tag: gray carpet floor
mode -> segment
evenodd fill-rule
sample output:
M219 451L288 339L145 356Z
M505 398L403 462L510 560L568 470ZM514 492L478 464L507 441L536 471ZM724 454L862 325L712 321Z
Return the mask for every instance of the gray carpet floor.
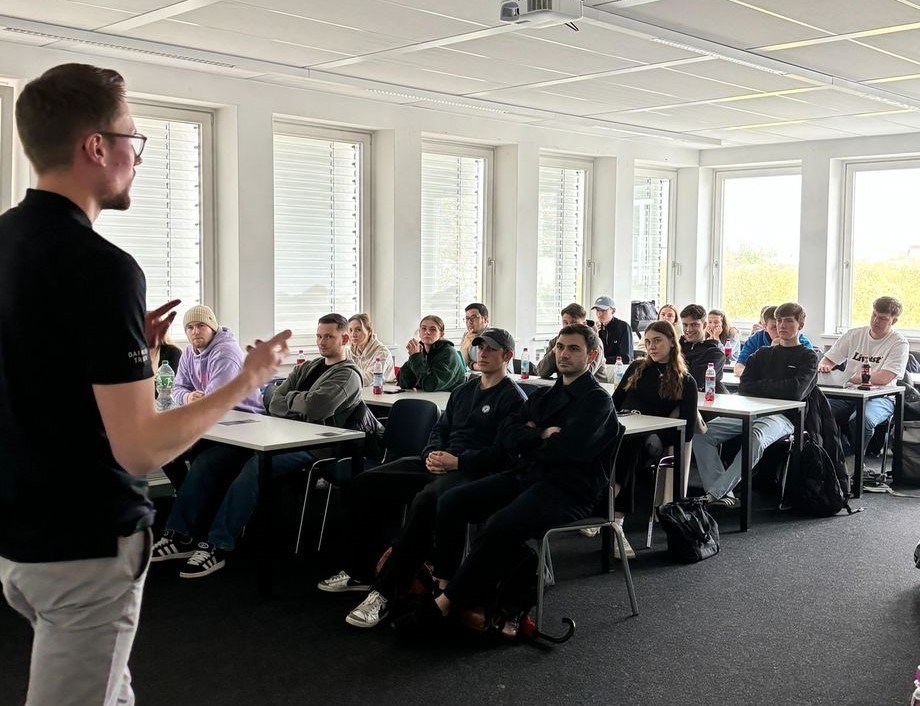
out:
M920 574L910 559L920 534L920 500L868 494L853 504L865 506L865 512L822 520L767 509L757 510L751 532L737 533L737 513L722 511L723 551L710 560L691 566L674 565L667 559L660 529L651 550L642 551L632 564L641 614L631 618L622 574L599 575L599 541L576 536L561 539L553 546L559 583L547 597L548 626L569 615L579 625L574 639L556 648L529 645L476 648L455 645L405 646L387 628L360 630L345 625L343 615L361 599L360 594L326 595L315 590L315 580L338 568L333 553L293 560L278 570L278 597L266 603L255 596L252 561L244 555L215 576L195 581L178 580L174 566L156 565L149 574L140 630L131 662L139 705L298 704L628 704L636 706L671 704L758 705L766 704L879 706L907 704L915 667L920 661ZM0 705L24 701L30 639L28 625L0 602ZM635 518L630 538L637 547L645 542L640 518Z

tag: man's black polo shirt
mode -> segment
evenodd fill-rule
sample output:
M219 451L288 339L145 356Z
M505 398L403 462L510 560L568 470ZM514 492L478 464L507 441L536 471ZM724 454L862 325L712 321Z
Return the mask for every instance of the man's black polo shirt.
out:
M44 562L115 556L118 537L151 525L153 512L146 495L146 482L131 477L115 462L95 400L92 385L135 382L152 376L144 328L146 278L132 257L96 234L83 211L63 195L30 189L21 204L0 216L0 555L16 562Z

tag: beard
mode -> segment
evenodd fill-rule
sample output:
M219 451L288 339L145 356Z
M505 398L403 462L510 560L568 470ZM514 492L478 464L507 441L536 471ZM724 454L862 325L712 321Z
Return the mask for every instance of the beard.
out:
M129 209L131 203L130 190L130 186L122 191L117 193L107 195L100 200L100 207L104 210L114 210L125 211Z

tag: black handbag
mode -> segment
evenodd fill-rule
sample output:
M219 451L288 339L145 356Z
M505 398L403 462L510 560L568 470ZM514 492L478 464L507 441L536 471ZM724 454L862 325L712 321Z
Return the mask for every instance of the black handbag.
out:
M659 521L667 536L668 552L673 558L686 563L695 563L716 555L720 550L720 545L718 524L706 509L707 497L691 498L679 500L661 505L656 510Z

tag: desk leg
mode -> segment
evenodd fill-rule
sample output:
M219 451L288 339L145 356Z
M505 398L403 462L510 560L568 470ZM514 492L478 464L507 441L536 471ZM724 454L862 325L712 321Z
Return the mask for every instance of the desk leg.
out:
M273 576L272 572L273 564L271 553L272 551L270 519L271 513L264 508L269 501L268 495L270 487L271 469L271 456L264 452L257 452L259 475L259 499L254 519L257 537L256 545L258 553L257 568L257 586L258 594L263 598L271 598L273 591Z
M747 416L742 418L742 476L741 480L742 492L740 512L740 529L742 533L748 531L752 515L752 478L751 449L753 445L753 439L752 418Z
M794 431L792 451L792 467L797 474L799 469L803 447L804 439L805 407L799 409L794 421Z
M894 441L892 451L892 473L893 483L897 484L901 480L903 469L902 462L904 407L904 392L900 392L894 395L895 406L894 411Z
M673 460L674 465L672 477L673 500L684 499L683 469L684 465L683 453L685 440L685 426L674 429L674 447Z
M865 413L866 397L861 397L858 401L856 407L856 415L855 424L857 431L857 437L855 440L851 439L851 443L854 449L854 473L852 483L852 494L854 498L859 498L862 494L862 490L865 448L863 436L863 429L865 421Z

